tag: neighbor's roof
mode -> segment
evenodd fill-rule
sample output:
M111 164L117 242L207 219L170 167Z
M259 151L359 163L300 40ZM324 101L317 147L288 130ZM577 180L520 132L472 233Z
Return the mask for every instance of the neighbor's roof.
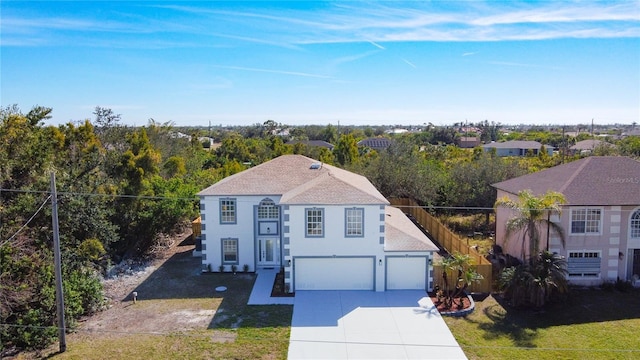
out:
M514 194L522 190L529 189L536 195L541 195L550 190L564 194L568 205L640 205L640 162L627 157L613 156L591 156L583 159L505 181L493 184L495 188Z
M360 146L368 147L374 149L385 149L392 145L393 144L393 140L388 138L382 137L373 137L375 138L370 138L364 139L358 142L357 145Z
M385 198L365 177L330 165L320 163L316 160L300 155L284 155L272 160L228 177L205 189L198 193L199 196L213 195L218 196L269 195L281 195L280 204L323 204L327 205L336 204L389 204ZM311 169L312 164L320 165L318 169Z
M576 144L570 147L571 150L592 150L602 145L605 146L612 146L612 144L600 140L588 139L576 143Z
M438 251L438 247L399 209L391 206L386 206L385 211L385 238L384 251Z
M496 142L483 145L484 148L495 148L516 149L541 149L542 144L536 141L522 141L519 140L517 141Z
M334 145L328 142L321 140L293 140L286 143L293 145L299 143L309 146L325 147L331 150L334 148Z

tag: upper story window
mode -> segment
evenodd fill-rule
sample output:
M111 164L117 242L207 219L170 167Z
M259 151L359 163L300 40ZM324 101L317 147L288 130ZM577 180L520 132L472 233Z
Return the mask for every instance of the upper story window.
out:
M237 220L237 212L236 199L231 199L228 198L224 199L220 199L220 224L235 224Z
M306 216L306 237L320 237L324 236L324 209L318 208L310 208L305 210Z
M350 209L345 209L345 237L360 237L364 236L364 208L352 208Z
M571 210L571 234L599 234L601 231L602 210L597 208L580 208Z
M640 209L639 209L632 213L632 214L630 218L630 237L633 238L640 238Z
M268 199L264 199L266 200L261 201L258 208L258 219L279 219L279 209L272 200Z

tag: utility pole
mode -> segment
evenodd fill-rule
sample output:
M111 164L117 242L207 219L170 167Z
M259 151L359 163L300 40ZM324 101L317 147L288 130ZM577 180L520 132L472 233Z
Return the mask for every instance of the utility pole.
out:
M52 223L53 229L54 251L55 280L56 286L56 296L59 344L59 350L61 353L66 351L66 341L64 311L64 298L62 282L61 265L60 243L58 223L57 198L55 176L55 172L51 171L51 186L52 208Z
M568 148L565 137L565 127L563 124L562 131L562 140L561 163L564 164L565 162L565 153L566 153Z

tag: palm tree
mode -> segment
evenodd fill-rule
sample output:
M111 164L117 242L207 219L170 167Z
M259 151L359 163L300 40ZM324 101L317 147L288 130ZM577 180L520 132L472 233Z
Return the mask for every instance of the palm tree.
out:
M442 258L439 265L443 267L442 276L442 287L436 285L438 299L442 298L446 309L450 309L455 305L461 309L463 305L463 298L467 296L466 291L469 286L482 280L483 276L478 273L472 265L472 259L468 254L454 253L449 256Z
M540 308L550 301L562 297L569 291L568 284L566 277L568 273L565 259L561 256L557 254L553 254L547 251L542 251L538 255L533 257L532 264L523 264L513 267L505 268L500 274L498 278L499 287L503 292L505 298L509 299L511 304L516 307L526 307L531 306L536 308Z
M518 201L514 201L506 196L497 200L495 204L495 208L502 206L514 210L517 214L508 220L506 224L505 243L514 234L522 232L521 244L522 248L521 257L522 260L529 258L530 262L535 262L535 257L539 253L540 236L540 227L546 225L547 231L552 230L560 236L561 243L564 247L565 241L565 236L563 228L559 225L550 221L551 214L561 214L561 204L566 203L566 199L561 193L550 191L537 198L530 190L523 190L518 193ZM528 254L525 252L528 244Z

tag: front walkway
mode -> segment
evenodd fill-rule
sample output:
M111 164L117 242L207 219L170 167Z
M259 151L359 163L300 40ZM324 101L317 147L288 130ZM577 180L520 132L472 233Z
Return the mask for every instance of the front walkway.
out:
M257 277L255 282L247 304L250 305L274 305L272 304L290 305L294 305L294 297L270 297L275 279L275 277L279 270L276 268L274 269L258 269L256 272Z

